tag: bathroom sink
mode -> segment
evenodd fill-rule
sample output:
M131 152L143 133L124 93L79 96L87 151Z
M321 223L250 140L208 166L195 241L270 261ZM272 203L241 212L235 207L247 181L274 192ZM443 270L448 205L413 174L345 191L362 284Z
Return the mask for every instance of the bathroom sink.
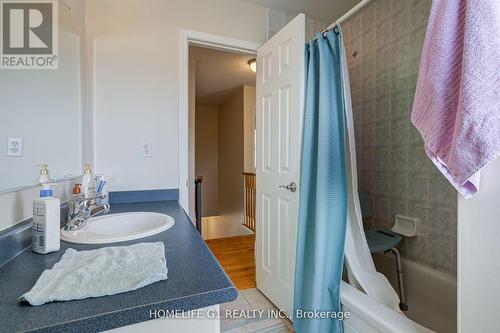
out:
M112 243L138 239L156 234L166 230L173 226L175 221L171 216L159 213L145 212L133 212L127 213L113 214L91 218L83 228L76 230L67 231L61 228L61 239L67 242L82 244L97 244Z

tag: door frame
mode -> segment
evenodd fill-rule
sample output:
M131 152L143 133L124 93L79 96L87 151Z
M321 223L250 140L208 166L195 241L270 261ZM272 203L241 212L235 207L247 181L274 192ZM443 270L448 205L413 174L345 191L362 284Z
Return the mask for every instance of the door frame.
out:
M194 161L189 162L189 75L189 46L193 45L237 53L250 54L256 55L257 51L261 44L253 42L231 38L213 34L183 29L179 29L179 85L178 138L178 164L179 174L178 178L179 196L179 203L194 224L194 217L192 213L194 210L194 200L191 199L190 192L190 187L189 170L192 163L194 168Z

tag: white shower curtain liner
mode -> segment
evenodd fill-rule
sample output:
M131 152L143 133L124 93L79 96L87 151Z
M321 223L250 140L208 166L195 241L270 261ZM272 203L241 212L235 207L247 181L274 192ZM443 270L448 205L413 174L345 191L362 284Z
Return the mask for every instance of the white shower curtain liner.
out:
M347 61L346 52L342 36L341 47L341 64L343 93L346 113L347 141L346 168L348 172L348 208L347 216L348 220L346 233L345 248L345 258L349 282L353 286L378 300L381 303L398 312L401 312L399 308L399 297L385 276L376 270L365 236L358 193L356 153L354 126Z

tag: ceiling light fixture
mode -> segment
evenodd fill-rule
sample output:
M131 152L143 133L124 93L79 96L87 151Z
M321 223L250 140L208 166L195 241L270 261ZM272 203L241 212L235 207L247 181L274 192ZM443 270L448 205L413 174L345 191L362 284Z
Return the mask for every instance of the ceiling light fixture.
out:
M256 58L253 58L248 61L248 64L250 68L253 72L256 72L257 69Z

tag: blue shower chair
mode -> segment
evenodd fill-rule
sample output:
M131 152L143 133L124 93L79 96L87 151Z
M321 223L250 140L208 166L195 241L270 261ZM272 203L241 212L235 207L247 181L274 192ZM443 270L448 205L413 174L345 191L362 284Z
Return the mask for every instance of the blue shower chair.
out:
M378 253L393 254L396 260L396 267L398 282L400 302L399 306L402 311L407 311L408 307L405 296L404 290L403 275L400 254L396 247L401 242L402 238L401 236L386 230L367 230L365 233L368 245L371 253L374 254ZM363 219L372 217L371 207L368 193L360 192L359 195Z

